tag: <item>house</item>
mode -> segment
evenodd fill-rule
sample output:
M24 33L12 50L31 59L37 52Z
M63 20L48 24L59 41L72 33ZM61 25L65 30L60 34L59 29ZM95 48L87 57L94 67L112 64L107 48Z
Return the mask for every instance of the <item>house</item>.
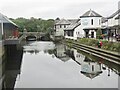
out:
M65 19L60 19L62 20L57 19L56 21L55 19L55 25L54 26L55 32L55 36L64 36L64 29L66 28L71 24L70 21L69 21Z
M85 38L83 37L90 38L96 38L96 32L100 27L101 29L101 22L102 16L94 11L90 9L90 10L86 12L81 16L80 17L80 18L76 23L72 24L65 29L65 38L75 39L80 38Z
M80 65L80 72L87 77L91 79L95 78L96 77L102 73L102 68L101 63L99 63L93 60L89 57L84 57L86 56L81 53L77 52L77 50L73 49L68 49L67 51L67 55L73 59L71 60L73 60L78 64Z
M108 36L108 40L110 38L117 38L115 37L119 34L120 36L120 29L119 31L120 26L119 28L120 18L120 9L117 10L117 11L107 18L107 23L106 28Z
M101 28L101 22L102 16L94 11L90 9L90 10L85 13L81 16L80 15L81 23L81 29L84 30L84 37L89 38L96 38L96 33L99 28Z
M61 60L61 61L66 62L69 60L70 60L70 58L66 53L66 51L67 47L65 45L61 44L56 44L54 52L54 55Z
M16 40L18 39L19 35L18 30L18 26L8 18L2 14L0 12L0 31L2 35L1 39L2 38L3 41L4 39L5 43L7 43L9 42L10 39L12 41L13 39ZM8 42L6 42L6 41L7 41ZM18 42L19 41L17 41L17 42ZM12 42L11 42L11 43L12 43Z
M64 28L64 32L65 38L74 39L75 40L79 37L81 37L82 39L83 35L84 32L79 30L80 29L80 25L81 25L80 19L78 19L75 23L71 23L65 30Z
M86 57L84 61L81 65L81 73L87 77L91 79L95 78L96 77L102 73L101 66L102 65L97 62L93 62L95 61L89 60L91 59Z

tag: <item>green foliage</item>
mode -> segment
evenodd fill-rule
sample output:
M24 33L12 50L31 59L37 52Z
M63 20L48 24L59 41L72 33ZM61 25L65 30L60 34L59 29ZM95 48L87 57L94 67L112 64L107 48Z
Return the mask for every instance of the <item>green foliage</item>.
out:
M24 28L25 29L29 32L42 32L49 33L49 34L53 32L54 22L54 20L52 19L46 20L40 19L42 18L37 19L33 17L29 18L31 19L20 18L14 19L10 19L19 26L19 31L22 32L23 32Z
M102 47L102 49L113 51L118 52L120 52L120 43L118 42L110 42L103 40L101 40L103 44ZM99 40L95 39L85 38L80 38L82 39L78 39L78 42L81 44L89 45L90 46L97 47L97 44Z
M97 39L102 39L102 35L101 37L102 33L102 30L100 29L98 29L96 33Z

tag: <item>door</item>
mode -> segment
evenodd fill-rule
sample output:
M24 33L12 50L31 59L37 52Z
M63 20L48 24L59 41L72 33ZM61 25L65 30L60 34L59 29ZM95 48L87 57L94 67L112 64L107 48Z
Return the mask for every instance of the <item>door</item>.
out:
M94 32L91 32L91 38L94 38Z

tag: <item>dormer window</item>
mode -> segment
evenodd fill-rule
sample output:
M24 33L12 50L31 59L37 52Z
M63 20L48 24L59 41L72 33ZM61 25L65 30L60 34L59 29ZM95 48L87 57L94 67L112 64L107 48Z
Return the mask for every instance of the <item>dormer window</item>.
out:
M91 25L93 25L93 19L91 19Z

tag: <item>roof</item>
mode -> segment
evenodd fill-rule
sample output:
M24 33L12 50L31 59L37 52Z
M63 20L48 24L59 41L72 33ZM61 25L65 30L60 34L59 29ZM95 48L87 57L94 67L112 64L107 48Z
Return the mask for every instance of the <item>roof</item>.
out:
M9 23L13 24L13 25L18 27L15 23L11 21L8 17L0 13L0 21L3 23Z
M68 21L72 24L76 23L81 19L68 19Z
M90 9L90 10L85 13L81 16L80 17L80 18L85 17L103 17L101 15Z
M105 17L102 17L101 22L104 23L108 21L109 20Z
M62 19L55 24L57 25L67 25L71 24L70 21L69 21L65 19Z
M117 11L110 16L109 15L108 19L112 18L118 14L120 14L120 9L117 10Z
M79 26L80 24L81 26L80 19L75 19L77 20L71 20L71 24L64 30L72 30Z
M120 15L119 15L114 19L120 19Z
M99 27L89 27L91 28L87 27L89 28L83 28L83 30L97 30L102 28Z
M79 22L76 23L72 24L68 26L65 30L73 30L80 25L82 24Z
M81 71L81 73L87 77L90 77L88 78L92 79L98 76L103 72L101 71L102 72L92 73L88 73Z

